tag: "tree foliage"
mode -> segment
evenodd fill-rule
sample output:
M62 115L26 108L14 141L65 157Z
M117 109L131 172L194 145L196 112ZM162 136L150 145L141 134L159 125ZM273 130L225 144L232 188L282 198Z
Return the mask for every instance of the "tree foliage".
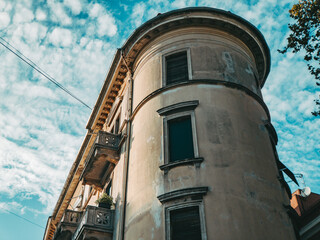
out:
M293 5L292 9L290 11L289 9L290 17L296 21L292 24L289 24L289 29L292 31L287 39L287 46L282 50L277 50L281 53L286 53L290 49L294 53L298 52L303 49L305 50L304 60L307 61L307 66L309 71L314 77L316 81L317 86L320 86L320 0L299 0L299 3ZM318 106L318 111L311 113L316 116L320 116L320 99L314 100Z

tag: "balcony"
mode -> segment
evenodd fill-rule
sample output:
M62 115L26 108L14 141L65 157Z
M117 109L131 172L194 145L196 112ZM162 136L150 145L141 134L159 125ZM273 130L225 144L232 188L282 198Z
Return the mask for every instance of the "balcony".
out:
M71 239L72 234L74 233L78 226L82 215L82 212L75 211L71 210L66 210L58 226L54 236L53 239L54 240Z
M103 188L103 187L115 166L119 160L119 146L120 148L121 135L114 134L103 131L99 131L96 138L94 143L91 148L85 163L85 166L81 176L86 184L93 185L97 187Z
M113 210L91 206L88 206L85 211L76 230L73 235L72 240L92 239L90 237L97 239L106 239L104 240L112 239L113 232L114 216L114 210Z

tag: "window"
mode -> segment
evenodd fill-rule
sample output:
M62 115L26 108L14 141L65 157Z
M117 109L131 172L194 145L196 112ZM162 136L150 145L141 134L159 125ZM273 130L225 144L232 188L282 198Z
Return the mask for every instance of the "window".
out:
M179 82L183 82L189 80L188 60L188 56L187 51L183 51L181 52L176 53L166 56L165 57L165 71L166 81L165 81L167 85L170 84Z
M164 141L165 163L171 163L198 158L198 152L196 134L195 122L195 118L194 111L187 111L185 112L177 113L169 115L164 118Z
M160 166L160 169L166 171L170 168L176 166L186 164L196 164L197 167L204 159L199 157L197 142L196 128L195 119L195 115L194 110L200 102L196 100L192 101L183 102L175 104L162 108L157 111L160 116L164 116L163 120L164 136L164 145L164 165Z
M186 240L184 239L193 240L201 240L201 229L200 222L199 209L196 205L192 207L182 208L181 209L173 210L170 213L170 231L171 239L174 240Z
M115 122L114 127L114 132L112 133L117 134L118 134L119 130L120 116L121 115L119 115Z
M172 119L167 121L168 129L168 138L169 158L169 162L173 162L175 161L194 158L194 151L193 140L191 120L191 115L186 115L188 116L184 116Z
M166 211L166 240L207 240L205 225L204 208L202 200L200 201L193 201L178 205L174 205L166 208L165 213Z
M112 179L111 179L107 186L105 191L107 195L108 194L110 197L111 193L112 183Z

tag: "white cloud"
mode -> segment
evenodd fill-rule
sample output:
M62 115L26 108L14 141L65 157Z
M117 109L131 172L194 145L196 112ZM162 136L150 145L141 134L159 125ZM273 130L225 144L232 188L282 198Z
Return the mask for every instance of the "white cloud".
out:
M98 18L98 27L97 32L99 36L99 37L106 36L110 37L114 36L117 32L117 27L115 23L115 19L110 15L106 13L106 14L99 17Z
M81 14L80 13L82 10L82 6L80 1L78 0L64 0L64 4L71 9L72 13L75 15Z
M16 24L22 23L25 22L30 22L34 19L34 15L31 10L27 9L28 8L20 7L18 4L15 9L15 14L13 18L13 22Z
M99 16L104 13L104 9L100 4L96 3L90 8L89 12L89 16L93 18L95 18Z
M2 0L0 0L0 11L1 11L5 8L6 4L6 2Z
M38 21L42 21L47 19L47 16L45 12L39 8L36 10L36 18Z
M49 42L50 40L52 44L58 47L62 46L63 47L70 47L73 42L73 37L71 31L67 29L59 28L55 28L49 35Z
M193 6L195 4L195 0L175 0L172 4L173 7L176 8L184 8L188 6Z
M0 11L8 12L12 10L12 6L11 2L7 2L3 0L0 0Z
M143 3L137 3L133 8L133 13L131 17L133 20L136 27L140 26L142 22L146 9L146 5Z
M0 29L6 28L10 22L10 17L8 13L4 12L0 12Z
M89 24L89 26L87 30L87 33L91 35L92 34L96 31L96 32L100 38L101 37L106 36L111 37L115 35L117 31L117 28L115 20L112 15L106 12L106 11L101 5L96 3L96 4L91 5L93 6L89 9L89 16L92 18L96 19L97 23L95 27L93 24Z
M10 211L12 209L19 209L23 206L22 205L14 201L12 202L0 202L0 212L6 211Z
M27 23L23 25L23 38L27 40L29 43L31 42L35 43L40 41L41 40L46 37L47 29L47 28L40 24L36 22L31 22L33 23Z
M50 7L51 11L51 17L52 21L57 22L62 25L65 26L65 25L69 25L72 23L72 19L69 17L65 11L62 3L57 3L52 0L48 0L48 6Z
M16 206L22 209L22 199L38 198L43 205L33 210L50 214L54 207L70 167L76 156L86 131L85 126L90 112L43 77L5 50L0 48L1 55L5 61L0 61L0 154L2 158L0 162L0 194L10 196L9 208ZM7 39L48 73L91 106L94 104L115 50L128 36L134 28L150 18L179 6L190 6L195 4L193 0L177 0L173 2L165 0L149 0L126 6L127 10L118 15L113 15L101 4L89 4L84 1L72 1L66 0L62 3L57 1L48 0L46 8L32 7L32 1L5 1L0 0L0 27L5 28L4 32ZM276 52L276 48L284 47L286 34L283 29L287 29L289 0L279 1L272 0L258 1L250 6L242 1L225 1L199 0L199 5L210 6L229 10L246 18L262 30L270 46L272 58L272 69L263 91L265 100L270 110L272 119L279 136L278 152L281 160L296 172L303 169L307 182L314 182L312 186L319 186L319 135L320 121L307 114L314 105L312 101L315 94L314 83L310 78L304 62L300 60L300 55L293 54L281 55ZM74 15L87 11L89 16L81 18L68 15L68 7ZM27 19L21 19L23 9L26 9ZM14 15L15 23L9 21ZM122 31L117 35L118 28ZM112 9L113 13L119 9ZM24 211L31 211L28 207ZM4 204L0 202L0 208Z

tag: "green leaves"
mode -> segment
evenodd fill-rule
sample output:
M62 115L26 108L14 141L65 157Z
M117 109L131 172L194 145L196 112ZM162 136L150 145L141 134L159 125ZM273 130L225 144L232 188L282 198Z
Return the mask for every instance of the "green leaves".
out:
M290 12L290 17L294 19L295 23L291 24L287 24L291 32L287 40L287 46L282 50L277 51L283 54L285 53L290 49L295 54L303 49L305 52L304 60L308 62L307 65L309 71L311 75L315 78L317 86L320 86L320 21L320 0L299 0L299 3L293 5L292 9L288 11ZM315 116L320 116L320 100L315 100L316 105L318 105L318 111L311 113Z

